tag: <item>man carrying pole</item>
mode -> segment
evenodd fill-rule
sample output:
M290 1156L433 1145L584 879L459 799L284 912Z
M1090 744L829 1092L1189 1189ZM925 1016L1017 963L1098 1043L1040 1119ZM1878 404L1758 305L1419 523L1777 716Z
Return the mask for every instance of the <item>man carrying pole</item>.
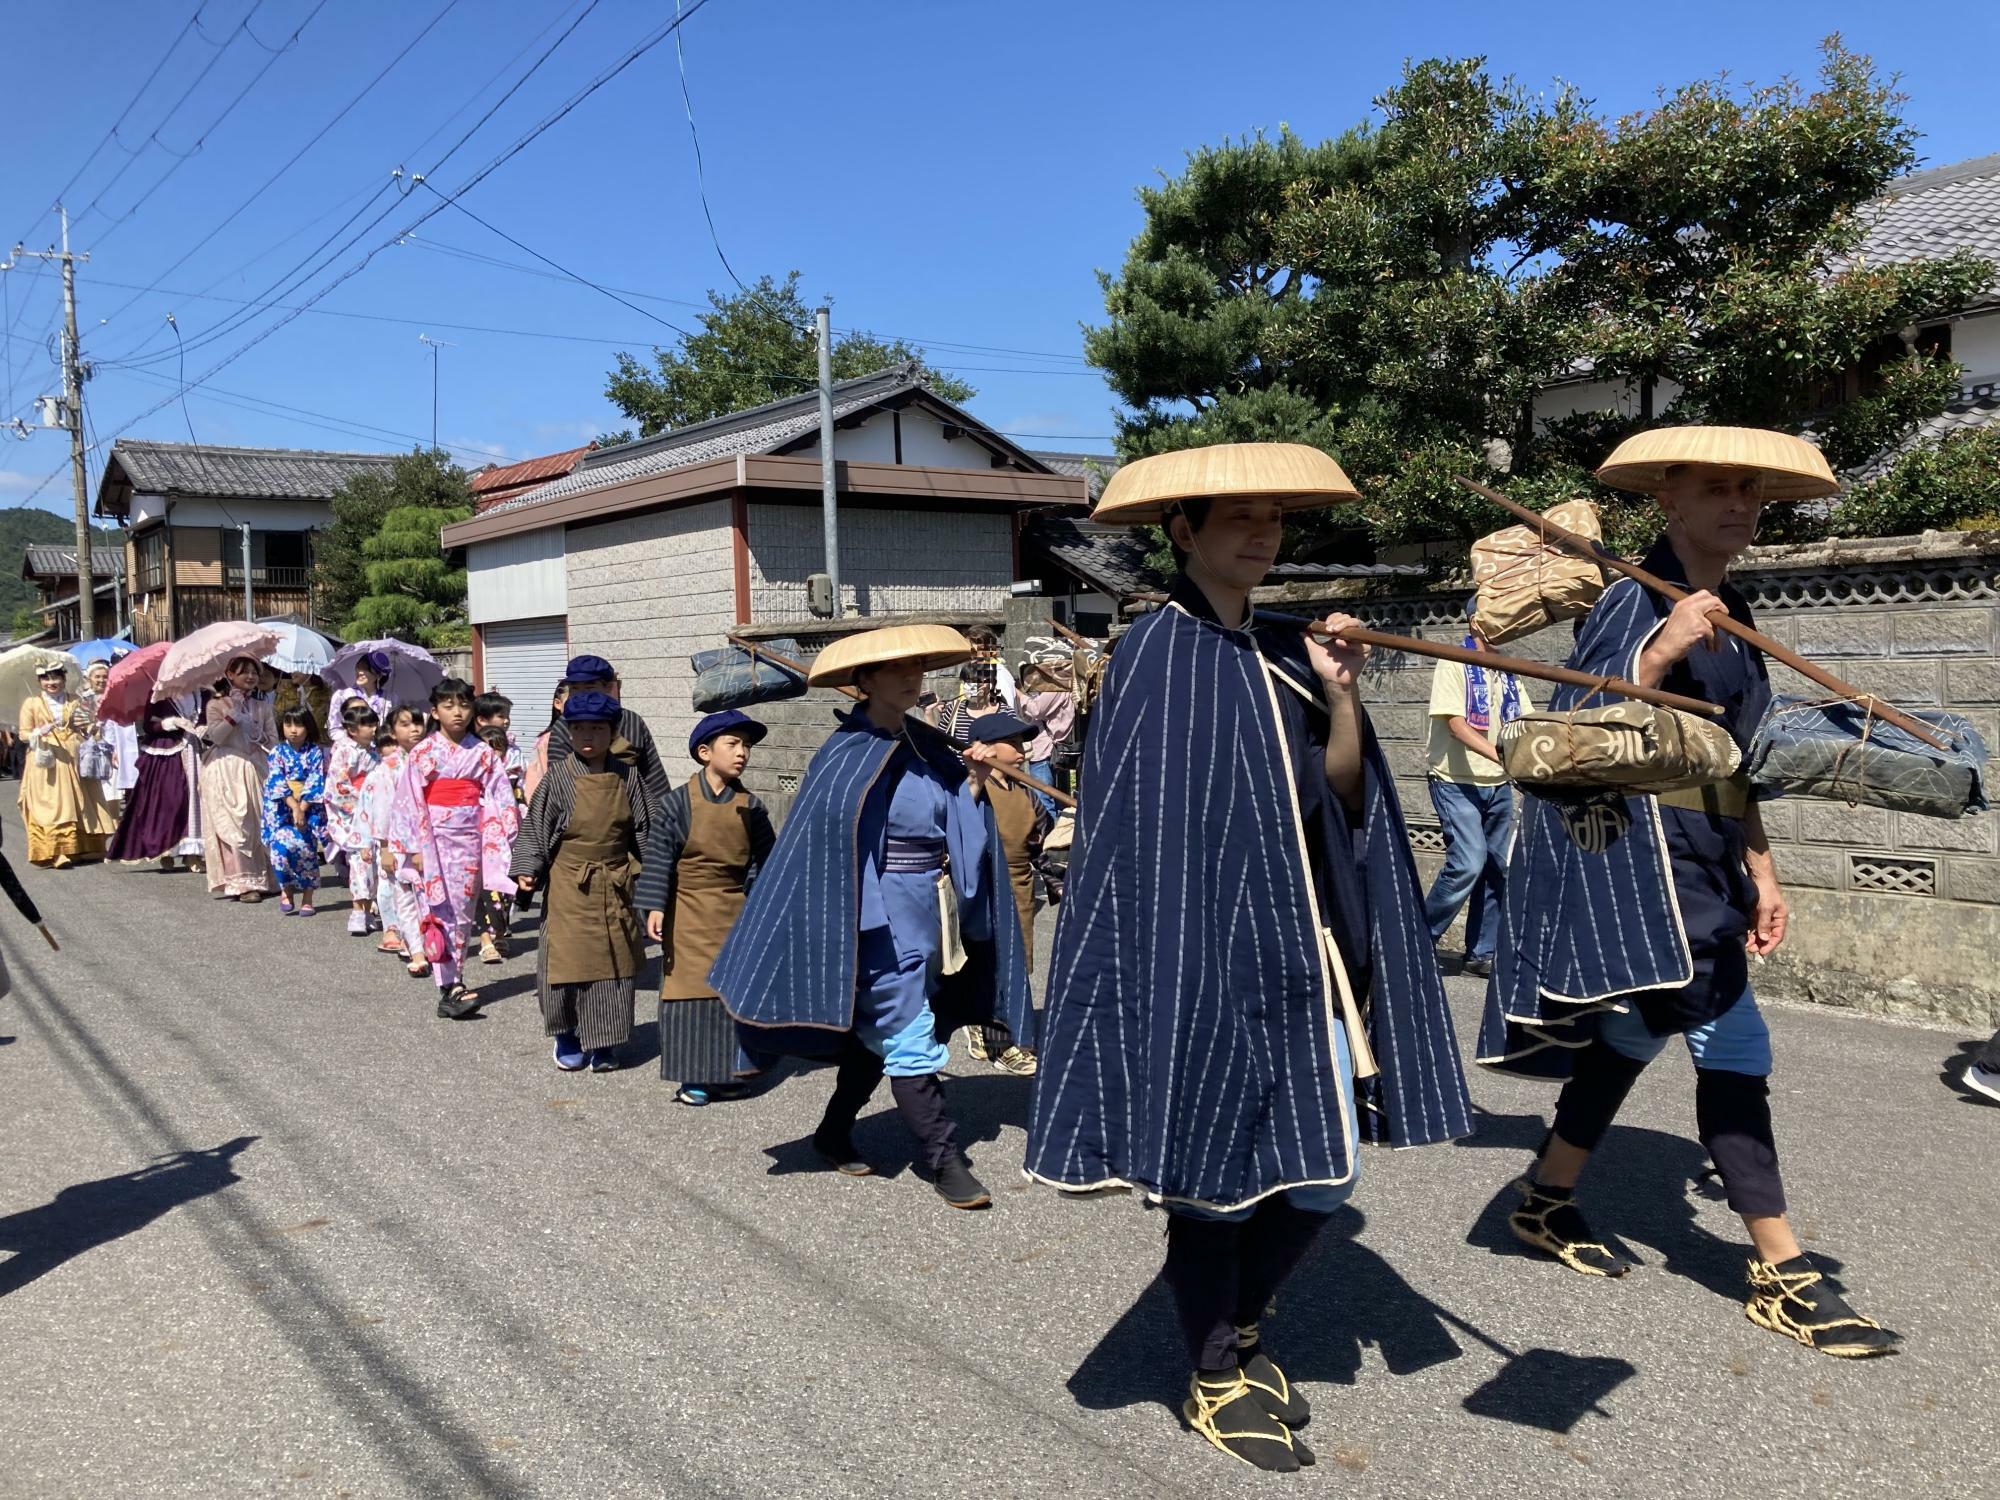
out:
M1574 1201L1577 1182L1638 1076L1674 1035L1682 1037L1696 1067L1696 1128L1753 1243L1746 1314L1759 1326L1831 1355L1852 1358L1891 1353L1898 1336L1854 1312L1800 1248L1787 1217L1769 1105L1770 1037L1749 985L1748 956L1772 953L1785 939L1788 910L1756 804L1740 779L1692 791L1564 803L1530 797L1509 871L1505 920L1479 1048L1482 1063L1567 1075L1549 1137L1520 1187L1525 1199L1509 1220L1513 1234L1584 1275L1620 1277L1634 1264L1599 1240ZM1751 627L1748 601L1725 580L1729 564L1753 543L1764 504L1830 495L1837 486L1820 452L1796 437L1753 429L1686 427L1645 432L1623 443L1597 474L1604 483L1654 496L1668 525L1642 566L1688 594L1677 603L1627 576L1612 582L1580 627L1570 667L1698 696L1724 708L1723 724L1746 749L1771 697L1763 653L1717 625L1723 613ZM1583 694L1567 687L1551 700L1553 712L1577 706Z

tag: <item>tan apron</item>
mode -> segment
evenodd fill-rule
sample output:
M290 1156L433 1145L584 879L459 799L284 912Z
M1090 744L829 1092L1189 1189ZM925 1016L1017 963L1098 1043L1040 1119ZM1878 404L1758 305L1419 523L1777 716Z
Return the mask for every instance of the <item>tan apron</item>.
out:
M1023 942L1029 964L1033 963L1034 941L1033 867L1029 845L1039 809L1032 793L1017 784L989 781L987 791L995 811L996 823L1019 916Z
M570 819L552 861L548 877L548 907L544 930L547 982L552 985L571 985L634 977L642 961L642 935L632 903L637 862L632 858L633 817L622 773L578 774Z
M724 803L711 802L700 785L700 772L688 782L689 830L675 873L673 908L667 929L669 958L663 965L662 1000L712 999L716 992L708 980L709 970L746 902L745 883L751 852L749 830L744 815L746 800L741 794Z

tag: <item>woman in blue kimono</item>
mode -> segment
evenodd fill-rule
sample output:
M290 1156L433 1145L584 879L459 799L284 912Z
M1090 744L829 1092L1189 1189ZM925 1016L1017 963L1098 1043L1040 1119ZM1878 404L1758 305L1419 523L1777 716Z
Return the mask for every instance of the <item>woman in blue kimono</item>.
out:
M745 1050L836 1056L837 1082L812 1146L833 1168L848 1175L870 1175L850 1135L860 1112L886 1073L898 1112L918 1144L920 1168L954 1208L983 1208L992 1201L958 1145L938 1074L950 1057L944 1040L957 1025L988 1021L1026 1029L1032 1022L1023 944L990 807L973 796L968 772L947 740L909 715L923 690L924 673L968 661L971 647L957 632L938 626L899 626L862 632L829 646L812 666L811 685L854 688L861 700L815 756L765 866L710 971L709 980L733 1017L745 1025Z
M1165 1268L1192 1366L1184 1420L1214 1447L1260 1469L1293 1473L1313 1459L1297 1432L1310 1410L1263 1344L1264 1310L1356 1184L1361 1139L1414 1146L1470 1133L1470 1109L1401 810L1358 695L1364 650L1336 639L1351 618L1269 619L1252 613L1248 597L1278 558L1285 511L1357 498L1337 463L1301 445L1237 443L1129 463L1108 485L1092 518L1113 524L1164 523L1182 569L1166 607L1140 620L1116 645L1090 729L1079 790L1080 824L1054 943L1026 1167L1032 1176L1072 1192L1125 1186L1167 1212Z
M1595 1236L1574 1200L1577 1182L1640 1073L1678 1035L1696 1066L1696 1128L1753 1243L1746 1311L1753 1323L1829 1355L1854 1358L1891 1353L1898 1336L1854 1312L1800 1248L1787 1216L1769 1104L1770 1037L1750 986L1748 956L1769 954L1784 941L1789 913L1757 806L1740 780L1686 792L1562 803L1530 797L1509 872L1503 933L1479 1049L1482 1063L1525 1072L1567 1074L1551 1131L1509 1223L1514 1235L1583 1275L1621 1277L1634 1265ZM1832 494L1837 486L1819 451L1794 436L1746 429L1679 427L1629 438L1597 474L1606 484L1653 495L1667 516L1667 531L1643 562L1648 571L1694 592L1675 605L1629 578L1613 582L1580 626L1570 666L1667 689L1721 706L1729 733L1747 750L1771 697L1762 654L1716 627L1715 612L1752 624L1748 601L1725 580L1729 564L1753 543L1764 504ZM1575 706L1581 691L1564 688L1551 701L1553 711Z

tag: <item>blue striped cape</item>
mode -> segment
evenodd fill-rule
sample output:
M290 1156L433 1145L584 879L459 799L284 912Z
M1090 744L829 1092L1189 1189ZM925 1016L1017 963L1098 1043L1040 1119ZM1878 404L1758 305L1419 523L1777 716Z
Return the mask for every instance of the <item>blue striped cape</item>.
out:
M1288 1187L1345 1182L1355 1171L1347 1118L1358 1102L1360 1137L1401 1146L1437 1142L1471 1132L1470 1105L1400 810L1380 749L1367 737L1365 805L1356 826L1324 782L1327 714L1298 630L1229 630L1183 589L1178 604L1142 619L1117 645L1090 728L1082 773L1077 845L1055 936L1026 1166L1030 1176L1070 1189L1129 1184L1161 1199L1233 1209ZM1345 966L1381 1073L1352 1092L1339 1071L1333 1031L1343 1024L1336 966Z
M1696 977L1696 960L1674 881L1669 844L1657 798L1645 796L1558 800L1529 795L1525 804L1509 866L1499 943L1478 1045L1478 1062L1513 1073L1566 1077L1571 1054L1590 1042L1600 1012L1625 1009L1631 996L1686 986ZM1640 656L1671 606L1631 578L1611 583L1579 626L1569 666L1587 673L1637 679ZM1555 712L1578 706L1589 690L1565 686L1554 691L1549 706ZM1646 564L1657 573L1680 577L1673 554L1656 549ZM1750 620L1747 602L1726 585L1719 594L1745 624ZM1670 679L1668 686L1700 695L1699 683ZM1726 637L1723 649L1750 651Z
M906 738L884 733L858 712L840 715L837 729L812 760L773 848L708 976L732 1016L751 1027L784 1029L759 1038L757 1045L789 1051L827 1051L854 1022L859 930L887 922L875 894L887 821L890 761ZM1022 1039L1033 1039L1033 1017L1024 944L990 807L970 797L965 767L941 736L915 723L906 741L953 793L947 820L947 842L969 963L931 998L941 1034L970 1021L1000 1021Z

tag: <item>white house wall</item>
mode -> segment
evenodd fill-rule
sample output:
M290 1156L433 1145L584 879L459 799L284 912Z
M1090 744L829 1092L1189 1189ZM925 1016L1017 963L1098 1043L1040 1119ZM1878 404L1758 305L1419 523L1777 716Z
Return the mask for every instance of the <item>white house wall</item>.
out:
M907 465L985 470L991 468L991 450L965 436L946 441L941 420L927 411L908 410L901 413L901 462ZM896 463L895 414L881 411L856 428L840 429L835 436L836 458L855 462ZM790 451L796 456L818 458L820 450L816 434L807 446Z
M724 632L734 624L733 539L729 501L719 500L568 530L566 564L570 651L603 656L620 669L626 702L647 720L670 771L682 764L685 741L696 717L690 706L693 676L688 660L693 652L721 647Z
M568 599L564 531L556 526L471 544L467 547L468 611L470 622L477 624L562 615L568 612Z
M1641 409L1638 388L1623 381L1593 381L1552 387L1539 392L1535 399L1535 415L1538 425L1580 414L1611 412L1627 417L1636 417ZM1663 412L1683 390L1673 381L1661 381L1655 388L1654 411Z
M257 531L297 531L326 528L332 523L332 510L329 502L300 500L232 500L225 503L207 499L173 499L170 520L177 527L233 527L247 524ZM129 501L130 522L134 527L165 515L168 502L159 496L134 494Z
M1975 382L1989 382L2000 375L2000 313L1989 312L1962 320L1952 326L1952 356L1965 370L1968 379Z
M840 515L840 549L844 607L855 613L1003 610L1014 575L1011 521L1006 515L843 506ZM752 502L748 507L751 616L757 622L808 621L806 578L824 565L822 514L817 507Z

